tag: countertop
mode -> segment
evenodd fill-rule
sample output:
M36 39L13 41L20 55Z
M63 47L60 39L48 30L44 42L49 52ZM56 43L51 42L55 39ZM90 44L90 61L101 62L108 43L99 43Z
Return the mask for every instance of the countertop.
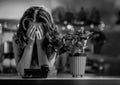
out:
M85 74L85 76L81 77L73 78L71 74L69 73L60 73L56 75L48 75L48 77L46 78L21 78L23 77L16 75L18 74L5 74L1 73L0 76L0 80L4 79L9 80L21 80L26 79L30 80L28 79L35 80L33 79L46 80L120 80L120 76L105 76L101 75L89 74Z
M91 74L87 74L83 77L79 78L73 78L71 74L64 73L60 73L62 74L48 76L48 78L21 78L23 77L16 75L18 74L0 74L0 82L2 85L6 84L4 85L8 84L7 85L11 84L9 85L26 85L24 84L29 85L50 85L48 84L53 85L120 85L120 79L119 77L105 76L99 76Z

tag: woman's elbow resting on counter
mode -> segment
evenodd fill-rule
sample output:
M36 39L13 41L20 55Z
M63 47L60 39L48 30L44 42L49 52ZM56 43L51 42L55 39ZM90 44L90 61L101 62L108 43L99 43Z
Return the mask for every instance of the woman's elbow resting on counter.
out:
M19 62L16 66L16 69L18 73L22 76L24 76L24 69L29 69L29 67L26 68L25 66L20 64Z
M16 68L17 71L20 76L24 76L24 68L21 68L21 67L17 65Z

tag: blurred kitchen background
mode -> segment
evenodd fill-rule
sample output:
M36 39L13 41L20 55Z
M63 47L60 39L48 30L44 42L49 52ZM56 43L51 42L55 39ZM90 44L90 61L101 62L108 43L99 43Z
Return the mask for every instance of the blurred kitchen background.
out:
M100 53L96 54L94 53L90 42L88 42L88 48L86 49L87 55L86 75L87 74L105 75L120 76L120 27L120 0L0 0L0 73L16 73L15 66L16 66L14 56L12 44L12 37L15 32L16 32L19 21L20 17L21 18L24 11L31 6L38 5L36 6L45 5L52 14L55 22L58 27L59 31L64 33L69 32L70 29L71 31L71 26L75 29L79 29L79 23L75 22L78 21L83 17L85 18L82 19L88 22L84 26L89 29L91 24L89 22L93 17L97 17L96 22L98 22L97 27L101 21L104 27L104 30L102 31L106 38L106 42L103 46ZM69 66L68 57L66 54L62 55L61 55L57 61L56 66L58 72L69 73ZM83 9L85 13L81 15L80 16L80 11Z

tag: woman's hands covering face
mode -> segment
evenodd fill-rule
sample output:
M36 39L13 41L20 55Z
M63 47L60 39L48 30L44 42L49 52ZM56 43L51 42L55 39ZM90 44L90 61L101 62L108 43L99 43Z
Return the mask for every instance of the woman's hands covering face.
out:
M27 34L28 38L29 38L34 41L35 40L35 36L37 40L41 40L43 37L43 32L41 24L32 24L34 23L30 24L29 28L28 29Z

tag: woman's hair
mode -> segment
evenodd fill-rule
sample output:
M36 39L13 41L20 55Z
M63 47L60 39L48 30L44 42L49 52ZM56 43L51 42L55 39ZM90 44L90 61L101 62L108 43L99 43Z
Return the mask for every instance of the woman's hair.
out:
M50 35L50 33L55 32L56 32L57 35L57 33L53 20L53 19L49 12L48 11L45 7L38 7L34 6L29 8L24 12L24 13L21 19L20 20L18 29L16 33L13 38L15 41L15 42L18 46L19 51L19 55L17 56L22 57L22 55L26 46L28 43L27 31L29 27L29 24L31 21L34 22L42 23L43 27L43 30L45 38L44 38L42 47L43 49L46 53L48 57L50 56L50 52L47 51L50 49L46 49L49 47L49 43L50 41L48 37L55 37L56 35ZM53 53L53 48L52 51ZM49 33L49 36L48 35Z

